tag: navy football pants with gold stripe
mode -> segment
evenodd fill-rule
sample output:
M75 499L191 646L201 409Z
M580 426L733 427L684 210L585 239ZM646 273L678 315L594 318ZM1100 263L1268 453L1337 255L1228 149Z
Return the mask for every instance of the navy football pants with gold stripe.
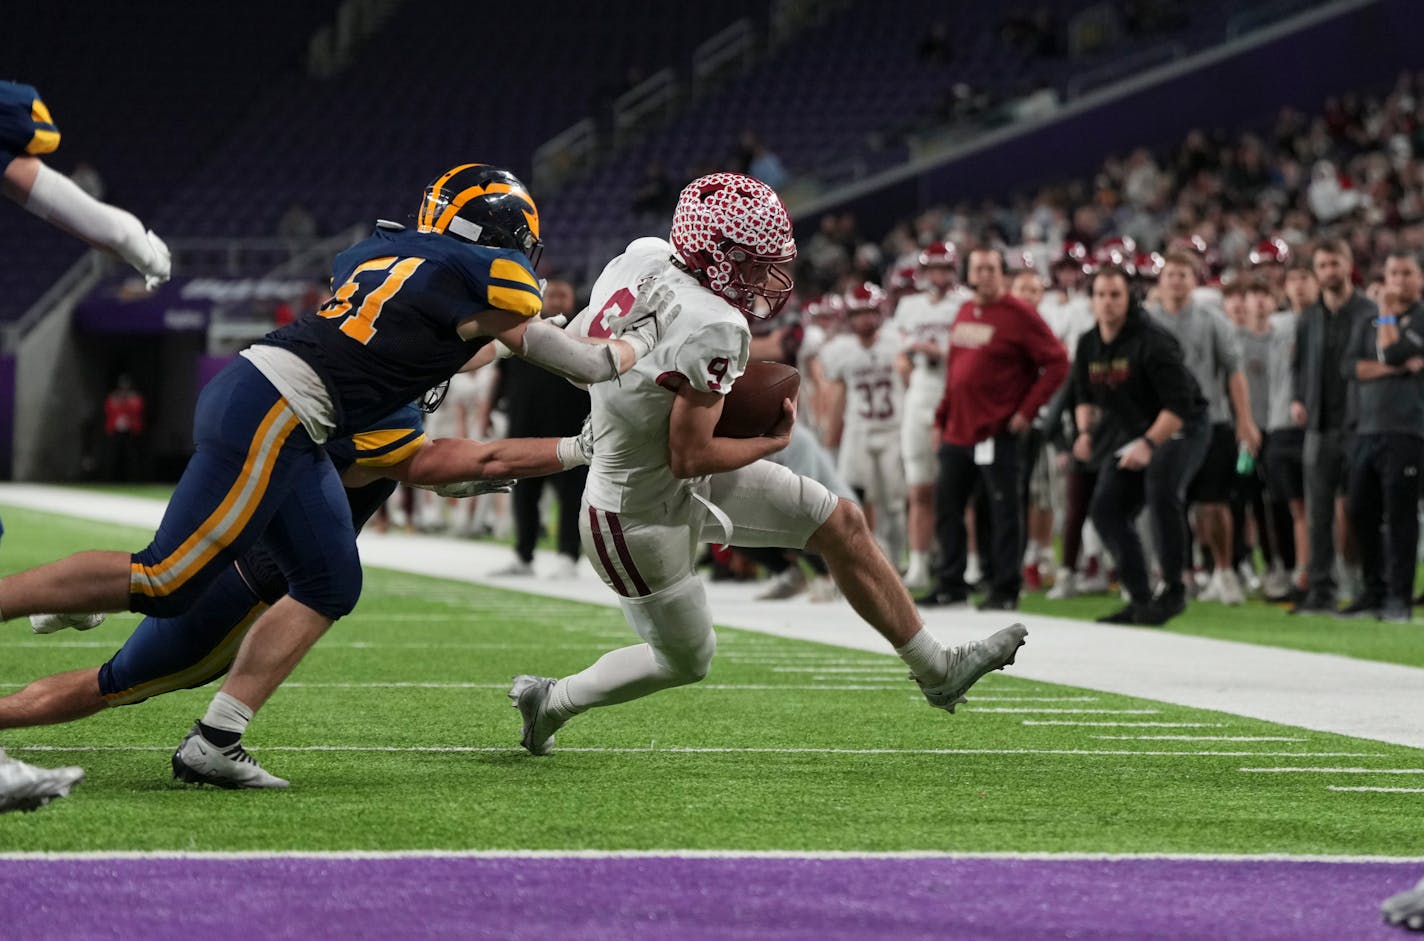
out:
M338 475L325 451L312 441L285 400L255 366L241 356L221 371L200 395L194 419L195 452L176 487L153 542L131 559L130 610L168 618L188 610L211 582L260 537L288 581L288 596L330 618L339 618L353 609L361 590L361 571L349 506Z
M227 672L249 627L266 607L245 581L235 565L229 565L211 582L197 604L189 612L170 618L145 617L120 650L99 671L99 689L109 706L131 705L174 690L200 687Z

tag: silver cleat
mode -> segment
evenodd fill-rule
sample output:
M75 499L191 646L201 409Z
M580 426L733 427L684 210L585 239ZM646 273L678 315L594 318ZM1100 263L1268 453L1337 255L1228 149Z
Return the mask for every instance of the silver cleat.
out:
M1021 624L1015 624L999 631L987 638L956 647L946 649L947 668L944 680L929 686L922 680L912 675L931 705L954 713L957 705L967 701L965 694L981 677L994 670L1000 670L1014 662L1018 648L1024 645L1028 630Z
M239 742L225 748L220 748L206 740L195 723L172 757L173 778L189 783L207 784L229 789L262 788L287 788L290 782L266 772Z
M72 788L83 780L85 774L81 768L72 766L50 769L31 765L9 757L0 749L0 813L15 811L33 811L55 799L67 796Z
M551 678L528 675L519 675L514 678L508 695L523 718L521 745L533 755L546 756L552 752L554 744L554 733L567 721L550 715L546 708L547 701L556 681Z

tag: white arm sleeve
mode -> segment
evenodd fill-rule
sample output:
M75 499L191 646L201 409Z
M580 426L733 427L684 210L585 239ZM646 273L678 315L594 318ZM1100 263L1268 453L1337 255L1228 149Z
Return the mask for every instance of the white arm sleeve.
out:
M66 176L41 164L24 207L33 214L76 235L86 241L112 250L153 282L152 286L167 280L171 269L171 260L166 246L143 227L142 223L129 212L99 201L84 192Z
M591 384L616 378L620 375L617 351L611 344L585 343L549 323L537 320L528 324L524 333L522 358L573 382Z

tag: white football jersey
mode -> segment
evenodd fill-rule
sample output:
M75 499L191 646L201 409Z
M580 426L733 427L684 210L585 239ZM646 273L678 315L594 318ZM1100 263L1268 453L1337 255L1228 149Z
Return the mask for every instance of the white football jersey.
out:
M945 386L944 364L948 354L951 325L961 306L974 295L965 287L953 287L938 302L927 292L909 295L901 299L888 326L898 338L900 350L914 343L925 342L934 344L942 353L937 359L922 353L914 354L911 358L913 368L909 380L909 388L911 396L930 397L937 401Z
M1052 331L1065 346L1070 357L1074 355L1079 338L1095 326L1089 299L1084 295L1073 293L1063 295L1056 290L1048 290L1038 307L1040 315Z
M611 512L657 511L687 484L672 475L667 458L669 417L676 394L666 384L679 375L700 391L726 394L747 366L751 333L743 313L671 264L672 248L664 239L645 238L632 241L623 254L609 263L595 283L588 308L568 328L581 336L609 336L608 321L627 314L637 300L658 305L664 329L656 346L620 379L595 384L590 388L595 452L584 494L592 506Z
M895 369L895 358L901 347L901 341L892 330L883 327L869 347L853 334L842 334L828 341L821 351L820 359L828 380L844 382L846 389L844 421L846 432L857 431L898 433L903 411L903 394L899 377Z

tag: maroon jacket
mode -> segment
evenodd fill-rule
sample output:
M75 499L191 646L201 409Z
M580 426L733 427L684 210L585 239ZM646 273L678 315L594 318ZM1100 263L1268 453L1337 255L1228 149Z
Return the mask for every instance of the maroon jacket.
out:
M1016 413L1031 421L1066 379L1070 367L1066 350L1036 311L1018 298L1007 295L981 307L976 300L967 302L959 309L952 327L945 392L935 415L942 442L966 448L1005 432L1010 418Z

